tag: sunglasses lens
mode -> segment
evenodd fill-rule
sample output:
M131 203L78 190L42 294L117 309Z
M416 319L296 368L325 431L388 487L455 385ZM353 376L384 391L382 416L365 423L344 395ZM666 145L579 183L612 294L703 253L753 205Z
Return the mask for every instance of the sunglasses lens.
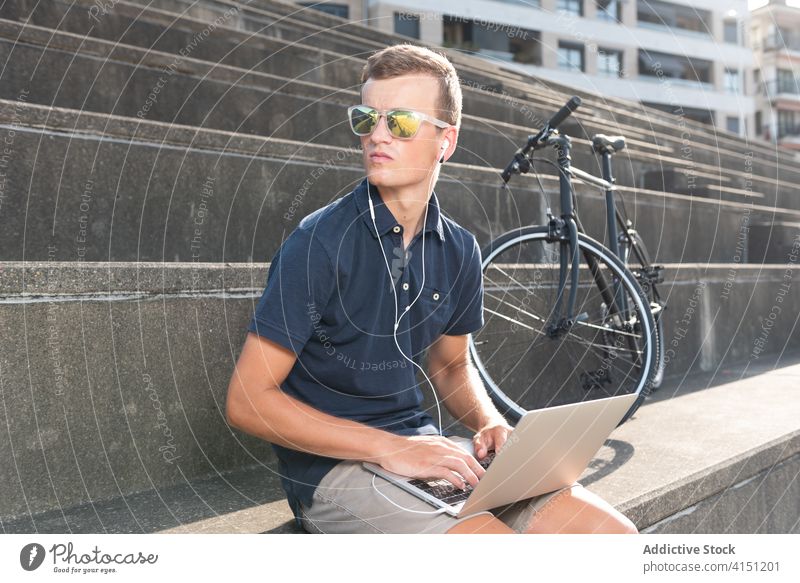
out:
M377 111L368 108L356 107L352 109L350 116L350 122L353 132L359 135L369 135L375 127L378 118Z
M412 138L418 131L422 121L420 117L413 112L397 110L389 113L387 116L387 121L389 129L392 135L399 138Z

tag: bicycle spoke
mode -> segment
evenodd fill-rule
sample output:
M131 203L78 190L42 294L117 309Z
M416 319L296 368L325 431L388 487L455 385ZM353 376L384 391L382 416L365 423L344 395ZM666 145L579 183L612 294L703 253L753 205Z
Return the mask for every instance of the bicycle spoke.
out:
M574 321L573 326L592 328L601 331L630 337L640 338L640 335L631 332L627 332L588 322L578 321ZM511 306L517 313L521 313L541 322L546 323L545 319L540 317L525 310L520 309L513 306L507 301L497 298L490 294L485 294L492 298L496 299L502 304ZM533 328L516 319L493 310L489 308L483 308L487 311L502 318L506 319L518 325L534 330ZM574 334L571 331L567 334ZM536 331L541 334L545 333Z

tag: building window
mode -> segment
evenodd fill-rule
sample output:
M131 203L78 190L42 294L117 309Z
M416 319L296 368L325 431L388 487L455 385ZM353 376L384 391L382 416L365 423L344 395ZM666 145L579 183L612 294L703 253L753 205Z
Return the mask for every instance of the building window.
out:
M541 45L538 32L525 30L523 35L516 35L509 39L509 50L512 55L512 60L516 62L535 65L541 65Z
M725 68L724 77L724 89L726 93L732 94L736 94L740 93L740 80L739 71Z
M755 114L755 131L756 135L760 135L763 134L762 125L762 112L760 111L756 111Z
M308 7L319 11L325 13L347 19L349 16L349 6L345 4L319 3L306 2L299 5Z
M712 74L712 62L705 60L651 51L640 50L638 57L640 76L662 77L672 80L694 83L713 83Z
M584 57L583 46L564 42L559 42L558 51L558 67L563 70L584 71Z
M714 117L712 112L708 110L673 104L669 104L650 102L642 102L645 106L670 113L677 116L685 117L685 118L708 124L713 124Z
M735 20L725 20L723 24L723 34L724 42L732 44L739 44L739 23Z
M637 17L639 25L669 31L674 29L710 35L710 29L711 15L710 11L697 9L687 5L679 5L657 0L639 0L637 6Z
M622 51L600 48L598 49L597 66L598 74L600 75L612 77L622 77Z
M740 122L739 117L735 116L726 116L726 129L731 132L739 134L740 130Z
M583 16L583 0L558 0L557 5L557 10L578 16Z
M799 92L797 81L792 70L782 69L777 69L777 82L776 93L782 93L797 94Z
M394 12L394 33L413 38L420 39L420 17L417 15Z
M621 0L596 0L597 12L597 19L613 22L622 22L622 17L621 11L622 5Z
M792 111L778 110L778 139L787 136L796 136L800 132L798 128L798 117L797 112Z
M541 45L539 32L518 27L501 26L483 21L473 21L461 16L444 15L442 27L443 33L443 46L490 56L491 58L541 66Z

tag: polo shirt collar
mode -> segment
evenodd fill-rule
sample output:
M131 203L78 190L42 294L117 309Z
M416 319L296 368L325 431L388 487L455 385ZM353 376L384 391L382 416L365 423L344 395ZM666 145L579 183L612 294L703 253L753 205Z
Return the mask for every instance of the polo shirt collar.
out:
M354 195L358 211L373 237L378 238L372 220L369 207L368 194L372 199L375 212L375 223L381 237L399 223L384 203L376 186L369 182L369 189L367 188L368 178L364 178L360 184L356 187ZM435 231L443 242L445 238L438 199L434 190L429 198L425 231Z

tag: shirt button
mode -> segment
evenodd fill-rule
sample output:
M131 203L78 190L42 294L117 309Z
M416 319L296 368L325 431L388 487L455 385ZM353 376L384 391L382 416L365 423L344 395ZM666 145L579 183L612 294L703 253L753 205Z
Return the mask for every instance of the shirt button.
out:
M396 233L400 233L401 229L402 228L398 225L397 225L393 227L393 232Z
M406 283L403 283L402 287L406 292L409 288L409 285L406 281Z
M434 293L433 295L433 299L436 300L440 299L439 298L439 293Z

